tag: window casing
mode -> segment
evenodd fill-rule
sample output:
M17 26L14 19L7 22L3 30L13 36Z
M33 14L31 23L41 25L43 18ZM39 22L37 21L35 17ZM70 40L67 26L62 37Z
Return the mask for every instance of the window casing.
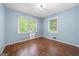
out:
M59 32L58 31L58 21L57 23L58 19L57 17L53 17L55 18L50 18L48 21L48 32L53 33Z
M18 33L25 33L36 32L37 30L37 21L33 18L29 19L23 16L20 16L18 20Z

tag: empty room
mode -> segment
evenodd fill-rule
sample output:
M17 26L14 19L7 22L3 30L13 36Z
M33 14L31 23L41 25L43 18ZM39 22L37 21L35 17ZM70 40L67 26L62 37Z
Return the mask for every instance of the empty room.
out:
M77 3L0 3L0 55L3 56L79 56L79 4Z

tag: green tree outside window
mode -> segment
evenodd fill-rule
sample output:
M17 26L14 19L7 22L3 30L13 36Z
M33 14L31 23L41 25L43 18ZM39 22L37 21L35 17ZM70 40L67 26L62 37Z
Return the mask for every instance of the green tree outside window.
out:
M57 32L57 18L54 18L50 20L49 23L49 31L52 32Z
M20 16L19 23L19 31L20 33L29 32L35 32L36 30L36 21L31 19L32 20L29 20L26 18L22 16Z

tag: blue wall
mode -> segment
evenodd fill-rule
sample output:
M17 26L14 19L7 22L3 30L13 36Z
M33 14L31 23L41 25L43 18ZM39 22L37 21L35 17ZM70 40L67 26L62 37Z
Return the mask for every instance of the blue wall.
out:
M41 20L40 21L38 17L37 19L36 17L25 14L19 12L6 8L5 9L5 13L6 11L5 15L6 27L6 44L8 44L20 41L27 39L29 39L29 34L28 33L22 34L18 34L18 19L20 15L27 17L27 19L34 18L36 19L38 24L37 25L38 28L36 34L35 32L36 36L36 37L41 36L41 25L42 21Z
M76 23L77 23L76 27L77 25L77 30L78 36L77 34L78 38L78 39L77 39L79 43L79 8L78 6L77 9L77 15L78 15Z
M4 8L0 3L0 53L1 53L5 43L5 17Z
M72 8L70 9L62 12L48 17L43 20L43 35L44 37L53 38L55 36L57 39L56 40L67 42L72 44L79 45L79 35L78 37L79 33L79 7L78 6L74 8ZM58 32L56 33L49 33L48 30L48 26L47 28L48 24L48 20L53 17L57 17L56 16L58 17Z
M38 23L38 30L36 34L36 37L41 36L52 38L55 36L57 39L58 40L66 42L73 44L79 45L79 35L78 37L79 33L79 25L78 27L79 23L78 24L79 20L79 7L78 6L74 8L71 8L71 9L55 14L56 15L52 15L43 19L40 20L40 19L30 15L24 14L20 12L15 11L7 8L5 8L6 13L5 14L5 18L6 24L5 22L6 26L6 44L7 44L20 41L27 39L29 39L29 34L28 33L24 34L18 34L18 17L21 15L25 16L29 19L30 18L36 18L36 19ZM48 20L53 17L57 17L56 16L58 17L58 32L56 33L49 33L48 30L48 26L47 28L48 24Z
M62 41L67 42L73 44L79 45L79 35L78 37L79 33L79 7L72 8L66 11L61 12L57 14L47 17L43 19L40 19L36 17L29 15L19 12L6 8L5 7L5 11L4 8L0 3L0 51L1 51L6 41L6 44L9 44L15 42L21 41L26 39L27 41L29 38L29 34L28 33L24 34L18 34L18 17L21 15L26 16L29 20L31 18L35 18L36 19L38 23L37 28L38 26L38 29L36 33L36 37L42 36L51 38L55 36L56 37L58 38L56 39ZM48 28L47 25L48 27L48 22L49 18L55 17L56 15L58 18L58 32L56 33L50 33L48 32Z

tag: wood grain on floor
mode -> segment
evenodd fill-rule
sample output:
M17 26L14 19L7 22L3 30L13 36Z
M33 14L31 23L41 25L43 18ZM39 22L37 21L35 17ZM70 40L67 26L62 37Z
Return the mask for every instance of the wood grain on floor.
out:
M41 37L39 38L35 38L35 39L22 42L10 45L6 46L3 52L3 53L7 54L6 53L10 56L73 56L71 55L75 56L79 56L79 48L74 46L59 42L52 40L46 39L48 38Z

